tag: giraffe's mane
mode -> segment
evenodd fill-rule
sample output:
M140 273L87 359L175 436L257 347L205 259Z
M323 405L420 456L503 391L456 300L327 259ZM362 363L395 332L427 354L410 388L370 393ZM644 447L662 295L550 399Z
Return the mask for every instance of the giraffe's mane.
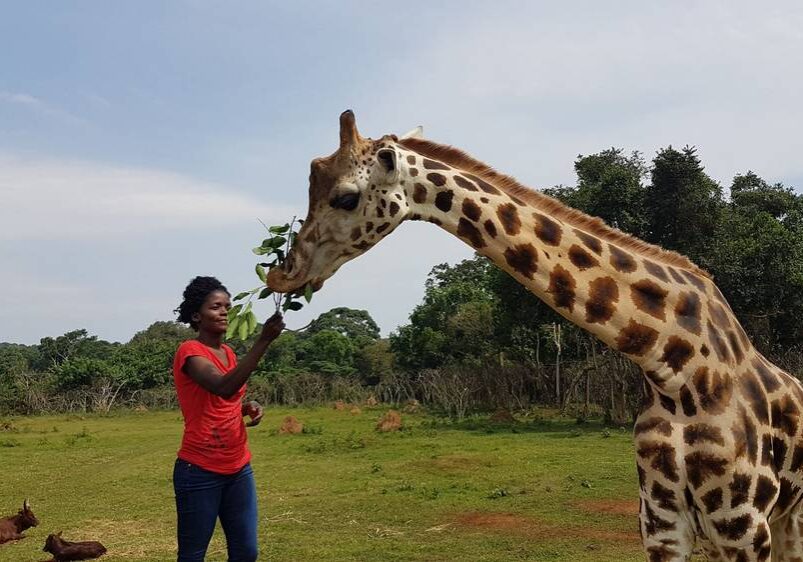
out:
M561 220L572 226L639 254L689 271L710 279L710 274L692 262L685 256L646 242L610 226L598 217L594 217L566 205L554 198L521 185L515 178L500 173L491 167L457 148L417 138L400 139L399 144L421 155L444 163L481 178L508 194L533 205L538 210Z

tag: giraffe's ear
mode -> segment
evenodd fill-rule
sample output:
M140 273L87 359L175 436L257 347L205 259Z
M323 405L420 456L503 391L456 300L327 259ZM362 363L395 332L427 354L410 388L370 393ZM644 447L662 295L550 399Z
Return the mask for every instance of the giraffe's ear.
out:
M397 163L397 156L395 150L385 148L378 151L377 154L377 159L381 168L385 173L385 178L387 183L392 183L397 180L399 175Z
M417 127L409 131L400 137L401 140L413 138L418 139L423 138L423 126L417 126Z

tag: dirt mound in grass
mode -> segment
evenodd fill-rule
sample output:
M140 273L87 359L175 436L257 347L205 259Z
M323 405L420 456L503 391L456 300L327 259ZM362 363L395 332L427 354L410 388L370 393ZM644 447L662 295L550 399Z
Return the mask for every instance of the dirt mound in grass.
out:
M402 423L400 413L394 410L390 410L377 422L376 430L382 432L387 432L398 431L401 427Z
M511 424L516 423L516 420L508 409L499 409L491 416L490 421L491 423L504 424Z
M338 411L342 411L346 409L346 405L345 404L342 400L339 400L334 403L333 408L334 409Z
M355 406L351 408L350 413L353 415L358 415L362 413L362 411L359 407Z
M563 525L542 521L538 519L510 513L492 512L468 512L455 515L455 525L467 530L472 529L498 533L508 533L536 539L544 539L557 537L575 539L579 541L587 540L594 541L619 542L638 543L640 540L638 532L635 528L632 532L614 531L575 526Z
M601 499L599 500L584 500L573 503L578 508L589 513L602 513L627 516L637 516L639 511L639 500L623 500Z
M376 406L378 403L378 401L374 395L372 393L366 400L366 406Z
M284 419L279 429L279 434L299 434L303 432L303 425L298 419L291 415L287 415Z

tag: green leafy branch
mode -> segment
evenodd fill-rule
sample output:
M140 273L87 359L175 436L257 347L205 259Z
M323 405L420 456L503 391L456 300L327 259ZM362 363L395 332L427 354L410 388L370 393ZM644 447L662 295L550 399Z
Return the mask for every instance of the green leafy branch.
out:
M252 309L253 301L272 298L277 312L297 311L303 308L302 298L308 303L312 300L313 290L311 283L306 285L302 294L296 293L277 293L266 286L267 275L274 267L283 267L290 249L298 233L296 227L300 228L304 221L294 217L288 224L268 226L261 222L270 235L251 251L258 256L263 256L263 260L255 265L255 272L262 284L252 289L241 292L234 296L233 301L238 302L229 311L226 339L238 339L244 341L258 329L260 323Z

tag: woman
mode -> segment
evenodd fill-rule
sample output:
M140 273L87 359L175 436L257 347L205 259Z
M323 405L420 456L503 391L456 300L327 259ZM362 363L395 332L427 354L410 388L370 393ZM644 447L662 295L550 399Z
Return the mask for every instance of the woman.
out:
M284 329L283 318L277 313L266 322L256 342L239 364L231 348L223 344L231 302L228 290L214 277L195 277L185 289L182 302L176 310L180 322L187 323L198 332L197 338L182 343L174 356L173 373L179 402L184 419L184 432L173 475L177 509L178 562L203 560L218 517L225 532L229 562L254 562L257 558L257 500L243 416L250 417L249 426L257 425L263 417L262 407L256 402L242 402L246 389L245 384L270 344Z

